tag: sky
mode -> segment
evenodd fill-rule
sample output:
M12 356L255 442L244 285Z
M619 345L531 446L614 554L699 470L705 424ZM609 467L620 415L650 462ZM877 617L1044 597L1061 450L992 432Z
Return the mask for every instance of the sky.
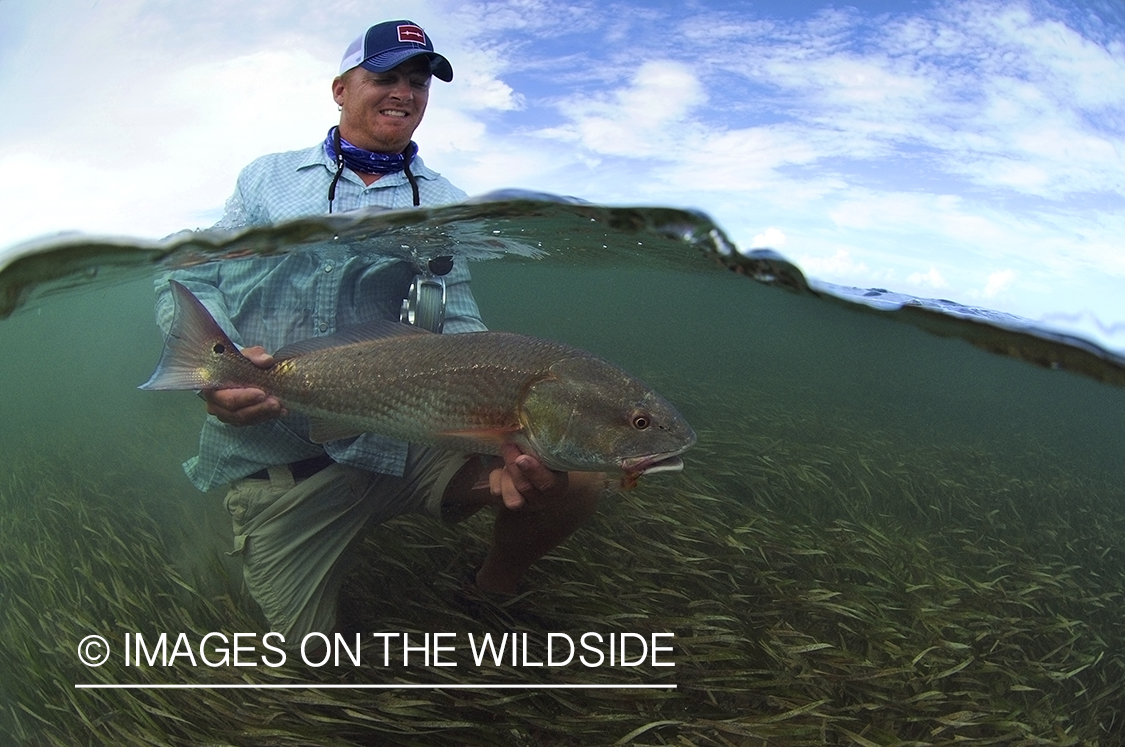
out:
M455 70L452 84L434 80L427 117L415 137L424 160L473 196L504 187L550 192L612 205L655 205L699 209L710 215L742 249L773 247L819 280L955 301L1015 313L1125 351L1125 11L1119 0L1064 2L997 0L875 0L835 3L817 0L628 2L536 0L461 1L303 0L0 0L0 250L19 241L67 230L154 238L215 223L242 167L261 154L312 146L339 117L329 89L346 45L373 22L406 17L422 25Z

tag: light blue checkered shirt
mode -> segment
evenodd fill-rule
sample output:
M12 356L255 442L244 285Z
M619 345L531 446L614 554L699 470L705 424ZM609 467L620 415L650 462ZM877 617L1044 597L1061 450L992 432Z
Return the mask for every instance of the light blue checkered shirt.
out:
M415 272L412 266L394 257L353 256L345 245L319 244L285 256L222 261L168 273L157 279L157 321L167 335L175 309L167 280L174 277L198 297L237 346L263 345L270 352L303 339L330 334L344 326L374 319L398 319L401 303ZM208 415L201 434L199 454L183 464L193 485L205 491L273 465L293 462L327 452L335 461L386 474L402 475L408 446L403 442L368 433L356 438L330 442L322 447L307 440L308 419L297 413L257 426L233 427ZM232 229L328 212L327 192L336 168L319 144L309 149L263 156L244 169L217 228ZM345 169L336 189L333 212L369 207L407 209L413 206L412 190L403 172L386 175L367 187L352 171ZM457 260L447 277L446 334L485 330L469 286L470 274L463 260ZM424 207L464 200L466 195L416 158L412 165Z

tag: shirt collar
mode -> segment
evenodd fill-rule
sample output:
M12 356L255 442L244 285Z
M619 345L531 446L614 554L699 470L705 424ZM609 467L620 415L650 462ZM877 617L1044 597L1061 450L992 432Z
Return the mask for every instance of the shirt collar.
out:
M302 170L320 165L327 169L330 175L335 173L336 165L326 154L321 143L307 150L304 157L297 166L297 170ZM411 162L411 170L416 178L431 180L439 177L438 173L426 167L420 156L416 156ZM407 182L405 174L399 172L392 174L385 175L376 182L386 185L394 185ZM358 177L347 168L341 177L362 184Z

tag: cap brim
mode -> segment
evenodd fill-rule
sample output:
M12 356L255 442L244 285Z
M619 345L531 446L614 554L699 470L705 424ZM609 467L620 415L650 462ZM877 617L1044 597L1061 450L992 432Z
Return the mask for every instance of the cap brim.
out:
M388 71L415 57L424 56L429 58L432 75L446 82L450 82L453 77L453 71L450 63L445 57L439 54L422 50L393 50L375 55L362 62L358 65L370 71L380 73Z

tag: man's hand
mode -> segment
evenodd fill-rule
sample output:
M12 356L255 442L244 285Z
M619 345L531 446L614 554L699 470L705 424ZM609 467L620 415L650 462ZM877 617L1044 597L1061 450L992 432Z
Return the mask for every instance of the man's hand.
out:
M224 423L237 426L253 425L265 422L288 413L278 399L257 388L246 387L214 390L204 390L201 395L208 405L207 411ZM242 349L241 353L259 368L268 368L273 365L273 358L260 345Z
M493 469L489 475L490 492L494 496L502 498L505 507L509 509L520 509L526 507L533 510L543 502L565 495L569 486L568 473L551 471L534 457L523 453L514 444L503 444L502 455L504 466Z

